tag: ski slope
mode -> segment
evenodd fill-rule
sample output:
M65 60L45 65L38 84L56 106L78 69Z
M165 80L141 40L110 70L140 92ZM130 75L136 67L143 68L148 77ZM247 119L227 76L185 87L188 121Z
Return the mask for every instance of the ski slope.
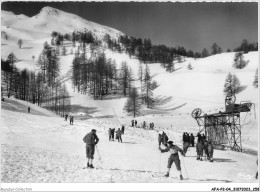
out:
M103 182L131 182L140 183L161 182L180 182L176 169L173 165L170 178L158 177L154 177L151 175L164 174L166 170L167 161L169 154L160 154L157 142L157 131L149 131L136 128L126 127L125 135L123 135L123 143L108 140L108 127L119 127L119 124L106 122L99 119L90 119L86 121L80 121L76 119L74 125L71 125L63 119L54 115L50 116L49 112L42 109L42 114L34 114L38 107L31 105L31 114L27 113L27 105L23 102L6 99L6 101L1 103L2 107L1 120L1 180L5 183L15 182L20 183L37 182L41 183L45 182L49 183L54 182L92 182L96 183ZM190 148L186 157L180 157L183 170L184 182L256 182L254 176L256 169L256 156L248 154L231 151L221 151L215 150L213 163L206 161L197 161L196 158L195 148ZM97 145L101 159L95 153L94 165L97 169L82 169L86 166L85 149L83 140L84 135L94 128L96 129L101 142ZM171 139L180 145L182 133L174 131L167 131ZM25 105L23 111L14 111L3 107L7 103L11 103L15 107Z
M169 154L160 154L158 150L157 141L158 130L164 130L174 142L180 145L183 131L196 134L199 130L197 123L190 115L193 109L201 108L204 113L210 114L225 110L223 89L225 80L228 73L236 74L242 84L248 87L237 96L237 103L244 101L250 101L255 104L255 110L241 116L242 124L242 143L245 153L238 153L231 151L214 151L215 163L195 161L196 154L195 149L191 148L186 157L181 160L187 171L183 170L184 182L257 182L251 175L255 175L258 149L258 134L259 98L258 90L252 86L256 69L259 65L258 52L250 52L244 55L249 64L243 69L239 70L232 67L235 52L218 54L201 59L185 58L184 62L175 64L175 70L172 74L167 72L157 63L148 64L152 74L160 86L154 92L154 97L173 97L170 102L153 110L142 109L143 116L136 117L139 126L142 121L155 123L155 131L136 129L128 127L132 119L122 110L127 98L121 97L105 100L93 100L90 95L82 95L74 91L70 77L73 55L69 53L72 47L71 42L65 42L68 54L60 57L61 69L61 74L71 96L72 113L76 116L75 124L71 126L61 118L50 112L22 101L7 100L1 103L1 149L2 153L1 170L1 177L3 182L179 182L175 168L172 169L173 178L156 178L151 175L166 171L167 158ZM48 7L44 7L40 13L32 17L21 15L17 16L10 12L1 11L1 30L5 31L9 38L1 40L1 58L5 60L12 51L18 59L16 66L21 69L37 70L36 62L46 40L50 44L52 31L57 31L63 33L86 29L92 31L100 40L107 32L112 37L116 38L123 33L111 28L91 22L72 14ZM93 128L97 129L100 140L98 147L102 161L98 160L98 154L95 155L94 163L99 169L94 170L82 169L85 165L85 149L82 137ZM135 58L130 58L127 54L114 52L105 49L106 58L114 59L119 67L122 61L126 61L137 78L139 61ZM108 128L119 128L123 123L127 126L122 144L108 141ZM18 39L23 39L23 44L20 50L17 44ZM27 106L31 106L32 114L27 113ZM189 63L193 66L193 70L186 69ZM139 87L137 80L134 85ZM78 120L83 117L88 120ZM35 56L34 61L31 56Z

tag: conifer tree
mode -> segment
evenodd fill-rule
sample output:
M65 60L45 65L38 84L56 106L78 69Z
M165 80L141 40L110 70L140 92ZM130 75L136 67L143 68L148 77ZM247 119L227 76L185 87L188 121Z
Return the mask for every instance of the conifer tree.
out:
M247 65L249 62L250 61L246 61L245 62L244 57L242 52L237 52L234 57L234 60L233 67L237 69L242 69L247 66Z
M137 90L138 89L134 87L132 88L131 88L128 98L124 107L124 110L128 112L129 113L133 114L134 119L137 115L141 114L140 113L141 105L141 99L139 94Z

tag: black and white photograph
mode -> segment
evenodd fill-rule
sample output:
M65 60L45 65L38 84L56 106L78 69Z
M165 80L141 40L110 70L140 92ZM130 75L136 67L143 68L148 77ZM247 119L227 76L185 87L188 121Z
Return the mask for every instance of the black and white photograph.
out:
M258 1L244 2L183 2L169 1L165 2L153 1L143 2L95 1L4 1L1 4L1 180L1 191L38 191L45 188L27 187L34 184L63 184L63 190L78 190L78 188L65 188L66 184L86 186L81 190L134 190L133 186L141 184L145 187L136 190L179 191L190 191L195 190L206 191L259 191L258 169L259 131L259 102L258 73L259 63L258 40ZM113 183L112 187L100 187ZM49 187L53 191L59 189Z

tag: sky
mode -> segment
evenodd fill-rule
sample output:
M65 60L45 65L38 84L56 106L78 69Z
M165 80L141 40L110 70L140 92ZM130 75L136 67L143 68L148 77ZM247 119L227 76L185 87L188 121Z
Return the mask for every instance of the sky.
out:
M258 7L257 2L231 2L227 3L217 2L197 2L193 3L189 2L183 3L175 2L4 2L1 6L1 10L11 11L17 14L23 14L31 17L37 14L43 7L48 6L53 7L71 13L78 15L88 20L117 29L129 35L139 38L150 38L153 44L164 44L168 46L175 47L179 45L191 50L201 52L204 47L210 50L210 46L216 42L225 51L229 48L232 50L240 45L243 39L247 39L250 42L258 42Z

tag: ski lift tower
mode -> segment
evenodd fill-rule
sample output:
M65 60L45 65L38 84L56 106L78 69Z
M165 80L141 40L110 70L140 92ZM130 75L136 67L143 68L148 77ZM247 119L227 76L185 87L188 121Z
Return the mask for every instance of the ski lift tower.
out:
M240 102L240 104L235 104L236 98L234 94L228 94L225 99L225 111L223 112L219 111L219 113L211 114L207 114L201 115L202 111L200 108L197 108L192 111L191 116L196 120L198 124L200 129L200 133L204 131L206 136L207 140L212 142L213 145L218 146L223 146L228 147L232 150L242 152L241 128L242 126L240 123L240 113L245 112L250 112L253 104L250 102Z

